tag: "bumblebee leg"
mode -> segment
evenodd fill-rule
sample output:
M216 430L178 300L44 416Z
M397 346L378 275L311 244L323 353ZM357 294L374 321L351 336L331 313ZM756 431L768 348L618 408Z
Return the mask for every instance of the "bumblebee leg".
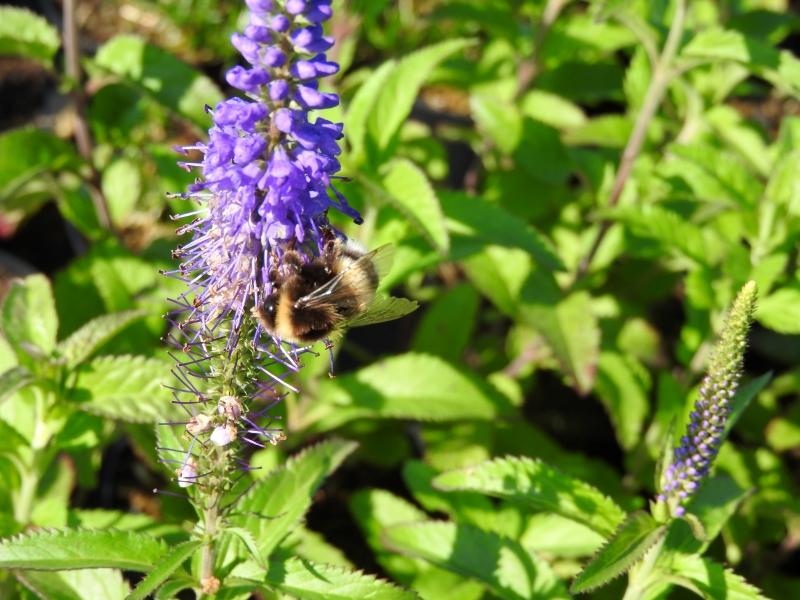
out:
M333 342L329 338L325 338L321 341L323 341L325 349L328 350L330 363L329 368L329 376L331 379L335 378L334 367L334 363Z

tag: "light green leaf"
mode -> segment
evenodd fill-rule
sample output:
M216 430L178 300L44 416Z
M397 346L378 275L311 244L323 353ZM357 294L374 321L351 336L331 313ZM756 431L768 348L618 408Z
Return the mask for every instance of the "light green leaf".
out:
M74 368L91 356L96 350L135 320L142 318L146 313L142 311L130 310L101 316L92 320L85 324L66 339L60 342L56 348L58 354L65 359L68 368Z
M116 600L124 600L130 591L129 585L124 579L120 571L113 569L81 569L56 572L38 571L19 571L15 574L23 583L27 587L35 592L40 597L49 600L85 600L89 599Z
M182 543L169 550L165 555L161 557L156 565L138 585L127 598L127 600L144 600L172 575L177 570L180 568L181 564L191 557L202 544L201 542L196 540Z
M343 551L326 541L322 535L305 527L300 526L293 529L281 544L274 556L297 557L315 562L344 567L349 569L354 568L352 563L346 556Z
M397 64L393 59L383 63L378 69L374 71L358 89L349 105L344 121L346 134L345 139L350 148L350 157L356 164L360 164L364 157L364 147L369 117L375 105L377 97L382 91L386 80Z
M153 96L158 102L203 128L210 124L210 117L205 113L204 105L214 106L223 99L222 94L213 81L158 47L146 43L143 39L129 35L118 35L101 46L94 59L94 64L105 72L119 76L132 85Z
M559 271L565 269L563 264L548 240L523 220L508 212L501 206L479 198L456 192L445 192L440 194L441 203L447 220L447 226L452 236L462 236L489 244L525 250L530 254L536 264L552 271Z
M427 522L395 525L384 530L383 538L386 545L406 555L424 559L437 566L461 575L474 578L483 583L494 595L507 600L526 600L532 598L568 598L566 591L550 569L549 565L528 552L516 542L471 526L445 522Z
M110 215L115 224L122 225L131 212L135 209L142 192L142 179L141 166L129 158L120 158L113 161L103 170L101 182L102 191L108 203Z
M649 379L647 371L635 358L612 352L604 352L600 354L595 391L600 397L613 422L617 438L623 448L630 451L640 440L642 428L649 413Z
M381 86L381 92L374 104L368 124L369 136L379 155L383 155L395 138L402 124L408 116L421 86L428 78L432 70L442 61L472 44L472 40L460 39L452 39L418 50L403 58L385 79Z
M525 457L506 457L492 460L471 467L445 472L434 479L433 486L443 490L469 490L512 501L529 507L536 511L552 512L583 524L603 535L608 536L614 532L625 517L625 513L615 502L587 483L577 480L538 460Z
M0 568L46 570L87 569L108 567L141 572L149 571L166 552L166 544L148 535L128 531L64 529L60 530L42 530L5 539L0 541Z
M666 526L658 524L648 513L638 512L632 514L620 527L608 543L602 548L597 553L576 578L571 587L572 593L582 593L590 591L603 585L626 572L645 555L647 551L662 539L666 531Z
M18 390L28 385L34 381L34 377L26 368L17 366L0 373L0 403L9 398Z
M709 559L694 555L677 555L672 562L670 581L690 590L706 600L768 600L755 586L748 583L744 578Z
M581 393L587 393L592 389L596 375L600 341L600 331L589 294L581 291L573 293L555 304L532 304L522 306L520 315L525 322L536 329L542 336L552 351L563 373L571 384Z
M755 318L763 325L777 332L785 334L800 334L800 289L793 287L784 287L759 300L755 314Z
M456 419L492 419L504 414L511 414L515 411L507 398L467 369L453 365L433 355L408 353L376 362L356 372L321 382L316 400L302 417L315 430L331 429L356 418L391 418L448 421Z
M32 346L48 356L55 348L58 323L51 286L46 277L42 275L32 275L22 280L15 280L9 288L2 306L2 332L21 357L35 350Z
M449 238L442 209L438 198L425 173L408 159L395 159L388 165L381 187L365 179L361 180L367 189L374 194L375 199L391 206L400 212L423 237L440 253L445 254L449 247Z
M84 410L116 419L141 423L152 423L184 414L171 402L169 392L162 387L170 371L170 364L160 360L134 356L103 356L77 368L74 382L68 394L69 399L80 403Z
M470 100L470 107L472 116L480 132L484 135L504 154L511 155L518 147L522 138L522 119L515 105L503 99L481 95L471 95Z
M3 5L0 9L0 55L15 55L33 59L43 63L48 66L52 66L52 60L60 46L60 38L57 30L43 18L26 9Z
M271 561L266 576L267 585L301 600L413 600L418 597L412 592L404 590L388 582L363 573L359 571L351 571L341 567L314 563L301 559L294 558L281 562Z
M541 90L531 90L520 100L520 109L522 113L536 120L555 128L561 129L578 127L586 122L586 117L582 109L577 105L560 96Z
M286 464L259 481L237 502L236 513L229 518L232 524L249 530L256 539L261 555L267 558L288 533L301 519L311 504L312 496L322 483L325 477L335 470L356 447L356 443L340 440L331 440L312 447L291 458Z

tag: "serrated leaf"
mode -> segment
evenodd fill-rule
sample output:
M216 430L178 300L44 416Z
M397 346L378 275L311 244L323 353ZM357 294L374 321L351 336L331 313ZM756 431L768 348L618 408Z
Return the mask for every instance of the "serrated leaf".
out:
M144 600L172 575L177 570L180 568L181 564L191 557L202 544L200 541L193 540L182 543L169 550L165 555L161 557L156 565L136 587L126 600Z
M768 600L755 586L748 583L744 578L709 559L694 555L678 555L672 560L670 581L686 588L697 594L706 600Z
M402 158L393 160L388 166L386 172L380 185L365 178L360 180L375 199L391 206L401 213L432 247L442 254L446 253L449 247L449 238L444 217L438 197L424 172L411 161Z
M148 535L128 531L64 529L60 530L39 530L33 533L20 535L0 541L0 568L46 570L113 568L143 572L148 572L165 553L166 544Z
M118 35L101 46L94 59L94 64L104 71L121 77L130 84L149 94L166 107L190 120L200 127L205 128L210 124L210 117L204 110L204 105L214 106L223 99L223 95L212 80L163 50L147 43L143 39L130 35Z
M258 544L259 551L263 557L268 557L288 533L300 520L310 506L313 494L322 484L326 476L335 470L356 447L356 443L340 440L331 440L312 447L291 458L287 463L256 483L237 503L235 515L231 516L230 521L234 526L243 527L252 533Z
M0 373L0 403L9 398L18 390L33 382L35 377L24 367L17 366Z
M89 599L116 600L124 600L131 589L119 570L109 569L81 569L56 572L34 571L18 571L15 575L26 586L42 598L49 600L85 600Z
M101 316L88 322L66 339L57 344L56 350L65 360L68 367L73 368L87 359L101 346L134 321L145 316L146 312L131 310Z
M491 460L471 467L445 472L434 479L433 486L443 490L470 490L529 506L535 510L552 512L583 524L606 536L611 535L625 518L625 513L613 501L591 485L568 476L538 460L525 457L505 457Z
M501 206L479 198L456 192L440 193L441 202L447 222L447 226L452 236L463 236L476 239L488 244L522 249L529 253L536 264L552 271L560 271L564 269L564 265L553 249L551 243L523 220L508 212Z
M402 124L408 116L421 86L428 78L434 67L450 56L472 44L472 40L460 39L452 39L427 47L412 53L402 59L386 78L381 87L381 92L374 104L368 124L369 137L380 155L384 154L395 138Z
M316 430L331 429L356 418L403 418L424 420L491 419L504 414L511 414L515 411L509 400L492 387L466 369L449 363L434 355L407 353L376 362L358 371L321 382L316 401L303 416L310 427Z
M350 571L341 567L319 564L295 558L284 561L270 561L265 581L270 587L302 600L413 600L418 597L412 592L400 588L388 582L363 573L359 571Z
M666 532L666 526L658 524L648 513L638 512L630 515L604 547L600 549L597 553L576 578L570 589L572 593L584 593L597 588L628 571L637 562L657 543L662 539Z
M755 314L755 318L763 325L779 333L786 334L800 334L800 289L792 287L784 287L759 300Z
M171 403L170 396L162 386L169 374L170 365L164 361L142 357L128 356L104 356L82 365L76 369L74 382L67 395L70 400L80 403L84 410L120 420L141 423L151 423L168 420L184 415L175 404Z
M257 542L250 531L241 527L226 527L225 532L239 539L244 545L247 550L251 555L253 560L262 568L266 568L266 564L259 550Z
M2 332L21 358L37 349L48 356L55 347L58 323L51 286L46 277L42 275L32 275L20 280L13 281L5 297L2 307Z
M559 364L561 371L570 383L581 393L588 393L594 385L599 357L600 329L593 309L591 295L581 291L573 293L554 304L535 304L525 305L520 308L520 317L540 333L552 351Z
M0 9L0 55L13 55L22 56L36 60L48 66L52 65L52 60L60 46L60 38L57 30L43 18L26 9L3 5Z
M568 598L566 591L550 569L549 565L528 552L516 542L471 526L445 522L427 522L395 525L386 529L383 534L384 544L406 555L424 559L437 566L461 575L474 578L483 583L494 595L507 600L520 600L532 598Z

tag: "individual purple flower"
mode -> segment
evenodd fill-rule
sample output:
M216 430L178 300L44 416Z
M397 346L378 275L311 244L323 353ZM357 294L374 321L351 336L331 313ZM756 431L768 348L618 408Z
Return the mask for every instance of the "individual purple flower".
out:
M724 440L726 428L731 409L731 402L736 392L740 378L747 336L755 307L757 292L756 284L751 281L742 288L734 302L711 360L709 369L700 386L699 397L691 414L686 433L680 440L680 445L674 449L672 460L663 475L658 500L666 504L674 517L685 514L685 504L698 489L711 468L720 446Z

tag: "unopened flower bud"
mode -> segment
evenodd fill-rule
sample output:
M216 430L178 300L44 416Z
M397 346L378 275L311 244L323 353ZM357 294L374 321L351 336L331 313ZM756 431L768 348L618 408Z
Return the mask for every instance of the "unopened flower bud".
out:
M229 422L224 425L219 426L214 429L209 439L217 446L226 446L237 438L237 431L236 427L233 423Z

